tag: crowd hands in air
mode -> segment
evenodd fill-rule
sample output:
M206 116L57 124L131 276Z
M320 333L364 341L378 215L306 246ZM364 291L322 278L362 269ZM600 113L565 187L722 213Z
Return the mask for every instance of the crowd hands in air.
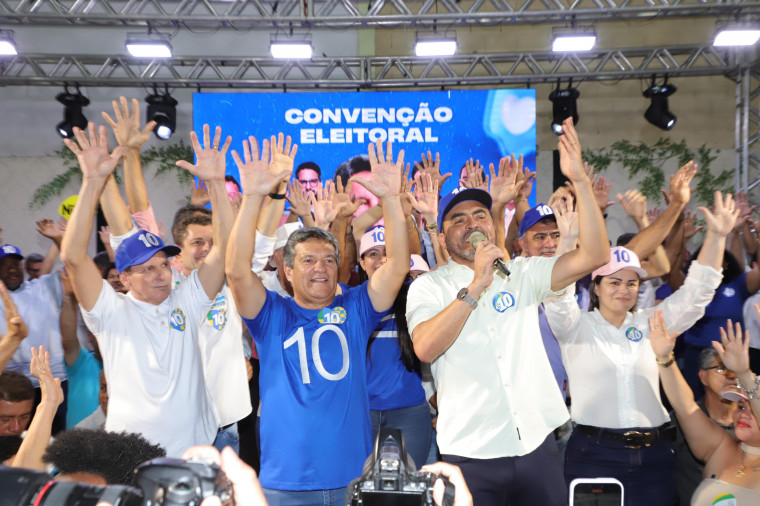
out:
M444 160L429 150L413 163L390 143L369 143L367 154L347 161L324 183L316 162L295 163L298 146L282 133L266 138L247 137L238 151L219 126L190 133L196 162L176 162L195 177L188 205L177 211L168 233L154 215L138 156L155 124L141 125L137 101L122 98L103 116L118 144L110 150L108 128L91 123L63 142L77 157L84 179L69 221L38 220L37 231L52 242L47 254L26 257L10 243L0 247L0 290L5 314L0 353L0 435L11 438L1 457L7 466L58 473L55 479L135 486L127 469L125 480L112 479L102 455L129 446L126 466L165 456L214 462L232 482L237 504L342 504L350 481L361 475L381 427L400 427L416 468L448 478L455 487L454 504L566 504L571 479L607 476L623 481L627 504L678 504L683 477L672 457L641 456L657 470L656 500L636 491L641 472L603 466L605 450L626 461L628 453L662 445L671 449L677 432L707 479L684 487L700 505L720 482L760 499L760 384L751 370L760 366L749 342L760 344L758 230L747 194L716 193L713 207L688 210L696 164L690 161L670 176L663 209L651 208L638 188L619 189L611 201L612 184L582 160L581 141L569 118L558 141L560 169L567 180L545 203L529 204L537 172L515 154L484 167L479 160ZM499 475L507 459L535 458L546 474L543 480L518 476L482 478L484 461ZM632 228L611 246L604 220L611 205L619 205L631 220ZM105 250L92 259L87 251L99 205L109 225L97 231ZM237 435L237 427L254 418L260 405L260 442ZM523 380L532 386L531 400L512 392ZM693 256L685 246L702 232L705 240ZM123 164L125 200L112 174ZM229 149L240 180L226 175ZM259 392L251 395L248 383L259 368ZM559 457L542 454L547 443L563 449ZM452 193L440 194L451 177L460 183ZM435 502L443 503L441 480L435 486ZM672 422L662 402L673 406ZM734 437L720 426L734 425Z

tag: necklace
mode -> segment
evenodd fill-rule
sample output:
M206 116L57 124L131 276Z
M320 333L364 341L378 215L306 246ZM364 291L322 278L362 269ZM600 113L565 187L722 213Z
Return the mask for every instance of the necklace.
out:
M741 452L740 461L740 468L736 471L735 475L737 478L741 478L745 476L745 472L747 468L744 464L746 454L756 455L760 455L760 448L750 446L745 443L740 443L740 454Z

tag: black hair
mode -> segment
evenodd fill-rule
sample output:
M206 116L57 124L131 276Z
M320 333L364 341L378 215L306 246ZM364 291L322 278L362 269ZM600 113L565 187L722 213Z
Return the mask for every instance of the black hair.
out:
M723 273L723 277L721 281L721 286L729 283L739 276L744 273L744 271L735 256L727 249L724 252L724 258L723 262L724 266ZM696 259L701 251L702 245L701 245L692 253L692 258Z
M134 469L143 462L166 455L166 451L159 445L152 444L139 434L123 432L119 433L100 430L79 429L75 428L59 433L46 450L42 458L43 462L51 464L57 468L61 474L84 472L102 476L109 485L114 484L134 486Z
M234 176L227 174L229 175L225 175L225 182L231 182L235 184L239 191L243 192L240 184Z
M37 253L31 253L25 257L25 266L27 270L28 268L30 263L36 263L44 261L44 257L41 255Z
M335 172L334 178L336 183L339 177L344 187L347 185L350 177L357 173L365 171L371 171L371 167L368 155L357 155L345 161L339 165Z
M6 370L0 373L0 400L11 402L20 402L34 399L35 393L33 383L27 376L18 372L10 370Z
M617 247L621 246L625 247L637 234L628 232L629 233L624 233L620 235L617 239L616 244Z
M178 224L182 219L189 215L198 214L203 214L211 216L211 210L205 207L192 204L187 204L177 210L174 216L172 224L172 235L174 236L176 232L175 231Z
M109 263L107 267L103 272L103 279L107 279L109 273L111 269L116 269L118 273L118 270L114 263Z
M297 167L295 171L295 176L298 180L298 175L302 170L309 169L315 171L321 180L321 170L319 166L315 162L311 161L307 161L302 163Z
M108 251L101 251L94 256L93 259L94 262L101 273L104 279L107 275L109 266L113 264L108 255Z
M399 360L401 360L408 371L421 374L421 362L414 352L413 343L410 335L406 318L406 310L408 293L411 283L405 281L402 285L395 299L391 310L394 315L397 329L398 343L401 351ZM367 349L367 356L371 363L371 347L377 335L373 332L368 342Z

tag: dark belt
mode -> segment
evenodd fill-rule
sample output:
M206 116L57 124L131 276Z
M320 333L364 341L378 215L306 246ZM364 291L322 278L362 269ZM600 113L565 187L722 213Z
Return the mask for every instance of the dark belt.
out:
M574 429L585 435L598 439L620 443L628 449L638 449L642 447L648 447L660 441L675 441L676 429L674 425L667 423L659 427L640 429L618 429L614 430L585 425L576 425Z

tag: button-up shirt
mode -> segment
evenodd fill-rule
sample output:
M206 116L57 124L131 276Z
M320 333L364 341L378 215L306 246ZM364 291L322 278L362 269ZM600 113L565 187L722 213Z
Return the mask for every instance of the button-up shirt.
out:
M569 416L556 382L541 338L538 320L538 306L545 298L555 295L551 290L551 274L556 258L518 258L507 262L511 275L506 279L498 275L479 299L477 308L472 311L455 342L431 364L438 394L438 443L441 453L483 459L525 455L538 447L550 432L564 423ZM412 336L416 326L434 317L454 301L460 289L468 286L474 278L474 270L450 260L445 266L421 276L410 286L406 315Z

